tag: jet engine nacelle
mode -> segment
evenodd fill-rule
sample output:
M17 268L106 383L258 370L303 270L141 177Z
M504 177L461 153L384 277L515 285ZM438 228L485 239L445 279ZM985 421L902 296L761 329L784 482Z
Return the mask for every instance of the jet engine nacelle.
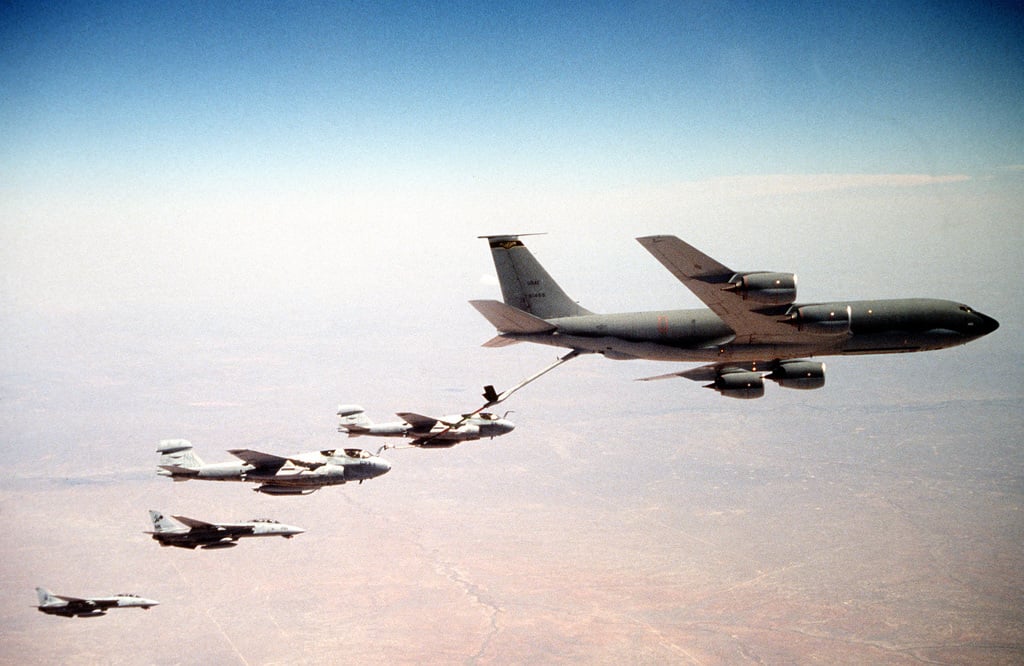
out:
M785 305L792 304L796 299L796 275L791 273L761 272L739 273L731 279L732 289L740 294L744 300L749 300L770 305Z
M807 305L794 308L789 312L789 322L796 326L799 330L825 334L839 334L849 332L852 324L850 305L844 308L826 305Z
M731 372L718 376L714 383L707 385L707 388L712 388L725 397L741 399L753 399L762 397L764 393L764 384L762 375L757 372Z
M780 363L767 377L781 386L787 388L809 390L823 387L825 383L825 363L806 361L789 361Z
M313 472L316 476L334 478L340 478L345 476L345 467L338 465L324 465L316 468Z

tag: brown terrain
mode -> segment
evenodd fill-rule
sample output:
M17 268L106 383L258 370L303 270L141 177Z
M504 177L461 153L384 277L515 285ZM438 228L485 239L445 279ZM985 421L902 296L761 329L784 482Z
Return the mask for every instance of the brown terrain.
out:
M376 450L382 440L345 438L334 431L333 404L357 400L379 421L402 408L426 412L466 408L478 400L469 378L506 385L549 362L550 352L522 347L506 353L471 349L460 362L459 341L438 342L433 359L421 359L399 340L385 376L369 357L343 362L332 339L299 332L280 339L226 332L222 341L195 339L182 350L161 337L133 346L116 335L86 328L85 343L48 361L14 362L6 403L8 471L0 488L2 662L13 663L691 663L1019 663L1024 657L1024 533L1020 400L938 377L972 360L967 349L948 352L941 368L929 363L939 355L837 361L825 390L807 393L776 389L760 402L729 401L688 382L634 383L648 366L583 357L509 400L518 429L507 437L441 450L388 450L392 473L364 484L325 489L309 497L263 497L246 484L174 483L155 475L155 443L161 437L188 436L206 461L228 460L227 448L245 446L283 453L353 444ZM161 548L145 534L149 507L215 521L268 516L309 530L292 540L250 540L223 552ZM74 596L133 592L162 601L150 611L123 610L95 619L59 619L33 611L35 584ZM58 341L14 337L26 355L61 345ZM104 356L106 345L115 345L116 361Z

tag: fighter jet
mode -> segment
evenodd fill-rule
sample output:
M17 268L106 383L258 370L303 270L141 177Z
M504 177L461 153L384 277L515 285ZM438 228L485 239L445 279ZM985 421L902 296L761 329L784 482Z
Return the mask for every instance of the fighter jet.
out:
M183 516L175 516L168 518L159 511L148 510L155 530L147 533L163 547L173 546L194 549L200 546L204 549L227 548L236 546L240 537L260 537L279 536L289 539L304 532L303 528L282 524L270 519L258 519L237 523L211 523Z
M227 451L239 459L241 463L230 462L206 464L194 453L192 444L185 439L161 440L157 450L160 455L158 474L180 481L193 479L223 481L247 481L261 484L255 491L270 495L307 495L324 486L337 485L355 481L360 483L388 472L391 467L387 461L362 449L351 448L338 450L332 449L283 457L246 449L234 449Z
M158 605L159 601L143 598L133 594L120 594L109 597L80 598L54 594L42 587L36 587L39 603L38 610L43 613L68 617L95 617L105 615L108 609L136 607L146 610L153 606Z
M373 423L365 414L361 405L339 405L338 414L341 420L338 430L350 437L366 436L411 438L410 445L425 448L449 448L460 442L500 436L512 431L515 426L511 421L491 413L479 411L467 414L447 416L437 418L406 412L397 414L403 421L378 424Z
M934 350L964 344L997 330L999 322L959 302L926 298L796 303L796 276L790 273L734 271L676 237L664 235L642 237L637 240L709 308L596 315L568 297L516 235L482 236L489 242L504 301L478 300L470 302L500 333L483 346L498 347L525 341L572 349L579 353L598 353L612 359L640 359L705 362L700 368L645 379L660 379L678 376L705 383L725 397L756 398L763 396L765 377L786 388L815 389L825 385L825 364L804 357L888 353Z

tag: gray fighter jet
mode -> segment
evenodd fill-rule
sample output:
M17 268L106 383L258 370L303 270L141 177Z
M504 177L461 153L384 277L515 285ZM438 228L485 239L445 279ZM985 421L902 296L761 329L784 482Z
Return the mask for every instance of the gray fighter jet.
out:
M470 303L495 326L500 334L483 346L498 347L525 341L572 349L580 353L598 353L612 359L640 359L705 362L702 367L646 379L660 379L678 376L705 383L726 397L755 398L763 396L765 377L786 388L815 389L824 386L825 364L804 357L907 352L940 349L966 343L997 330L999 322L959 302L921 298L796 304L796 276L790 273L734 271L674 236L645 236L636 240L710 308L598 315L584 308L568 297L516 235L487 236L505 302L477 300Z
M391 467L387 461L364 450L352 448L338 450L332 449L283 457L246 449L234 449L227 451L242 461L206 464L195 454L191 443L181 439L161 440L157 450L160 455L158 474L180 481L193 479L223 481L245 481L262 484L254 491L272 495L308 495L322 487L367 480L387 473Z
M204 549L227 548L236 546L240 537L260 537L279 536L289 539L304 532L303 528L282 524L270 519L258 519L236 523L211 523L183 516L173 516L169 518L158 511L148 510L155 530L148 533L164 547L173 546L194 549L200 546Z
M439 418L404 412L397 414L403 421L375 424L366 416L362 407L358 405L341 405L337 411L341 421L338 430L350 437L366 436L411 438L410 445L426 448L449 448L460 442L500 436L511 432L515 426L511 421L488 412L477 411L469 414L446 416Z
M159 601L143 598L133 594L120 594L109 597L80 598L54 594L45 588L37 587L36 590L39 602L38 610L43 613L68 617L95 617L104 615L110 608L126 608L135 607L147 610L151 607L158 605Z

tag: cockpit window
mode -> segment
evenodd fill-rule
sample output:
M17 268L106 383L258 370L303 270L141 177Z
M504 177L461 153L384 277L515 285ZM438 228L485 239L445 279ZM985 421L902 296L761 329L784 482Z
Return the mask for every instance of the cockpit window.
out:
M972 314L972 309L965 305L962 305L958 308L962 311L969 314Z
M360 449L345 449L345 453L350 457L360 459L366 459L371 457L371 454L367 451Z

